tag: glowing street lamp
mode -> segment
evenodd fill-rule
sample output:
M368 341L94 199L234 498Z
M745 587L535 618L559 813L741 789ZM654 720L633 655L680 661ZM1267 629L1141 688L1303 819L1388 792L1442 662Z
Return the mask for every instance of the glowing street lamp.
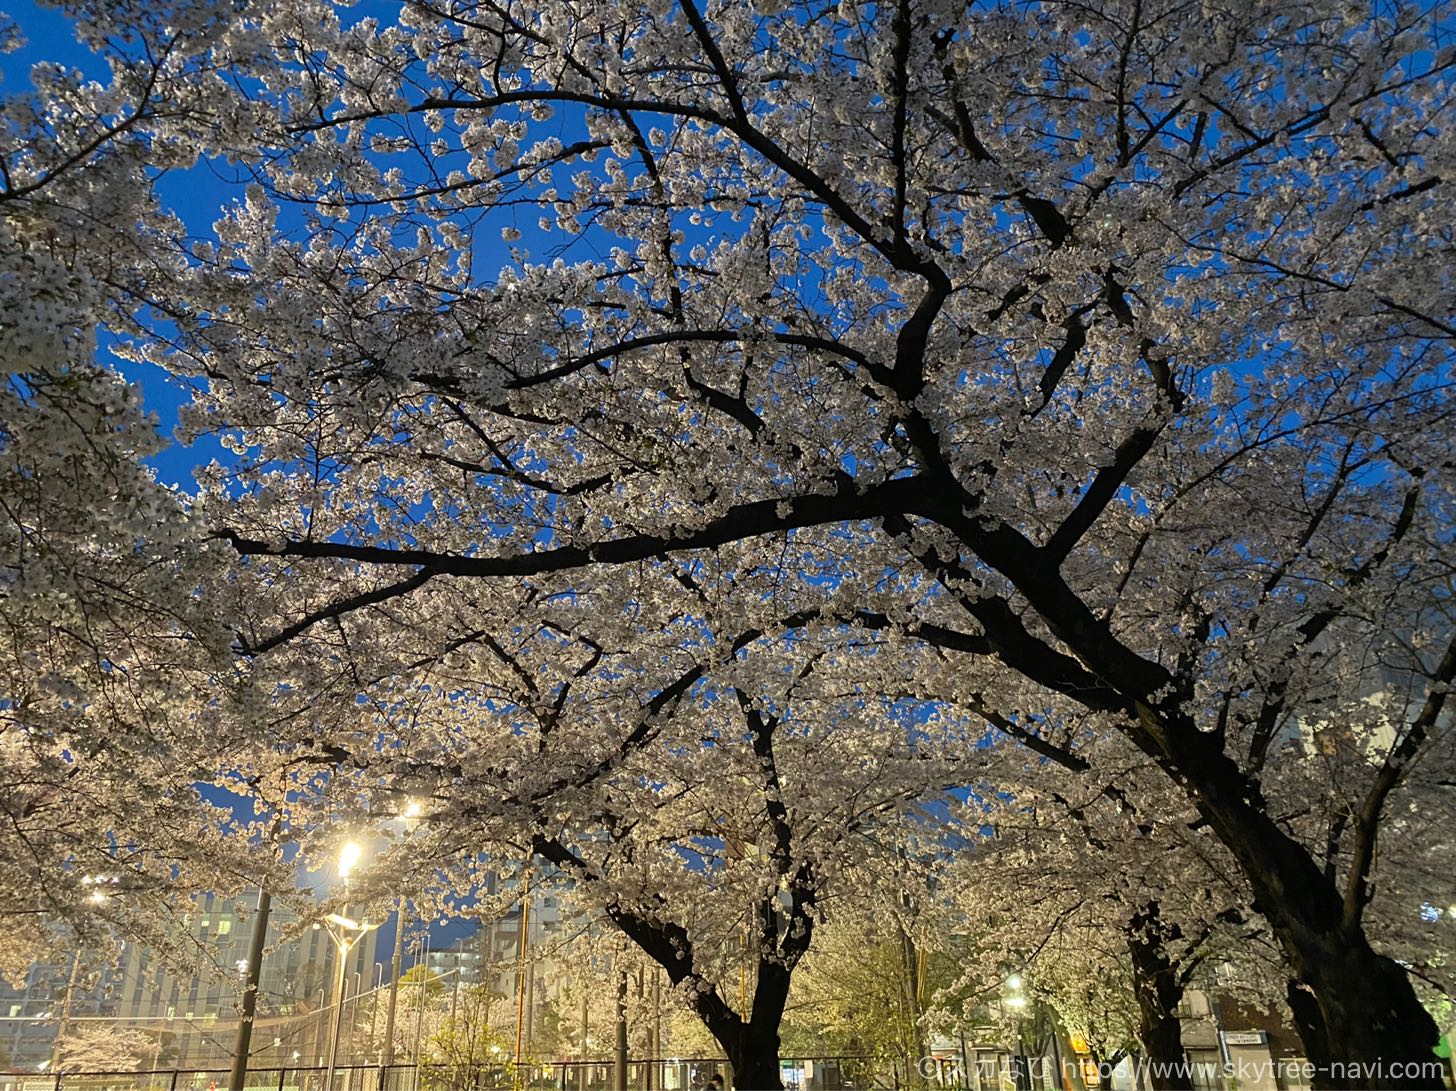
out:
M1006 981L1007 994L1003 998L1004 1005L1016 1012L1016 1052L1013 1062L1013 1074L1017 1091L1030 1091L1030 1072L1024 1044L1023 1012L1027 1005L1027 999L1021 992L1023 980L1020 974L1011 974Z

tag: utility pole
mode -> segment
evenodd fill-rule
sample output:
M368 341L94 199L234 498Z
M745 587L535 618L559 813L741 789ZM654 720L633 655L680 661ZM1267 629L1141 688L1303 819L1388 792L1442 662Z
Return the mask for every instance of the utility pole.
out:
M584 976L580 979L582 983L581 1011L580 1020L580 1043L579 1058L582 1062L586 1062L588 1058L589 1010L589 999Z
M628 1091L628 1036L627 1013L628 980L626 970L621 970L618 977L616 1013L614 1082L614 1091Z
M385 1039L381 1064L386 1067L394 1063L395 1033L395 1026L399 979L401 974L403 945L405 929L407 901L402 895L398 900L397 917L393 950L391 960L391 982L386 1010Z
M395 1048L395 1023L398 993L398 984L401 973L403 945L408 903L402 894L398 899L394 945L391 960L391 982L386 1015L385 1043L381 1058L381 1065L387 1067L393 1063ZM421 819L422 806L418 800L408 800L399 817L407 836Z
M74 953L68 981L64 995L56 1035L53 1043L49 1068L53 1075L59 1072L60 1065L60 1049L62 1041L68 1033L75 986L78 978L80 963L80 952L78 948Z
M461 978L460 967L460 959L457 958L457 963L454 973L455 980L453 989L449 1027L449 1034L452 1041L458 1040L457 1019Z
M662 1002L661 995L661 967L654 967L653 974L652 997L653 1003L652 1042L651 1059L654 1063L650 1066L646 1083L647 1091L654 1091L657 1083L658 1065L662 1058L661 1033Z
M382 988L383 967L381 963L375 962L376 971L374 985L371 991L371 1000L370 1009L371 1013L369 1042L370 1046L370 1052L375 1052L378 1043L377 1028L379 1010L379 993Z
M245 984L242 998L240 1019L228 1083L229 1091L244 1091L250 1056L252 1031L255 1019L261 967L271 909L271 894L265 889L260 888L247 957Z
M521 909L520 928L518 934L517 1021L515 1047L515 1062L518 1068L523 1063L523 1049L525 1025L527 984L526 967L529 938L530 910L530 874L528 870L524 876Z
M413 1091L419 1091L421 1079L423 1024L426 982L429 976L428 964L429 946L428 931L422 941L420 960L416 964L419 992L414 1040L414 1068Z

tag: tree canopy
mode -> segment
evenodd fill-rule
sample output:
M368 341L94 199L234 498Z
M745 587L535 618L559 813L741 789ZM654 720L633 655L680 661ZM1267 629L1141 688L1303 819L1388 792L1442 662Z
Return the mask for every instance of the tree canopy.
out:
M409 0L388 18L317 0L69 6L84 42L109 59L109 83L46 65L7 100L0 158L0 341L8 383L3 448L7 753L25 754L58 801L112 797L77 785L211 781L263 795L307 849L419 792L431 800L425 830L401 843L465 887L486 843L527 851L599 888L602 908L698 998L708 997L671 915L652 898L685 872L681 846L704 831L652 823L706 818L724 846L740 804L769 836L762 862L764 959L791 971L865 789L857 777L889 761L896 805L987 787L975 742L994 731L1017 760L1095 768L1100 740L1122 740L1149 761L1233 861L1283 954L1291 1007L1314 1062L1420 1063L1436 1037L1402 966L1370 942L1377 859L1439 825L1451 772L1451 359L1449 27L1429 4L1117 0L1091 4ZM179 438L217 436L231 455L198 471L195 495L162 490L138 464L156 440L116 367L159 366L192 389ZM744 1080L772 1080L770 1028L701 1000ZM230 179L210 229L168 192L168 176L207 171ZM95 821L166 856L168 815L113 815ZM762 744L774 732L830 762L786 782ZM67 869L64 837L41 853L41 870ZM691 807L669 793L711 769ZM633 861L632 887L591 854Z

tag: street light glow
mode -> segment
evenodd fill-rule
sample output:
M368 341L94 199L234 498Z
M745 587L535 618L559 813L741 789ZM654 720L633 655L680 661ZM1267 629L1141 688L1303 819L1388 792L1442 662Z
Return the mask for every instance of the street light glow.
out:
M1007 981L1007 986L1013 990L1019 990L1022 986L1022 979L1020 975L1012 975Z
M418 800L411 799L407 803L402 813L402 817L406 819L414 819L419 817L422 812L422 806Z
M1019 1009L1025 1007L1027 1002L1025 998L1021 996L1011 996L1006 999L1006 1004L1010 1007Z
M341 847L339 857L339 875L346 878L362 856L362 848L357 842L349 841Z

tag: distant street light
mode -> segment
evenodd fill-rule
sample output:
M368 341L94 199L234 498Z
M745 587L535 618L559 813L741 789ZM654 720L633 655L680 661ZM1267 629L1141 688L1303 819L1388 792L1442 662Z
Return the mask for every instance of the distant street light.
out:
M1013 974L1005 981L1009 993L1002 999L1005 1005L1016 1012L1016 1053L1013 1060L1013 1077L1017 1091L1030 1091L1031 1084L1028 1058L1025 1051L1023 1017L1022 1013L1027 1005L1027 998L1020 993L1023 982L1020 974Z

